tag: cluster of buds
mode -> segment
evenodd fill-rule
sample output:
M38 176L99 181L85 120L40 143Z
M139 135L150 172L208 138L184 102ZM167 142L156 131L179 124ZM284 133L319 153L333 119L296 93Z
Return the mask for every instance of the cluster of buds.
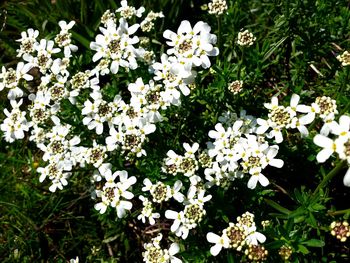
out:
M241 46L251 46L255 42L256 38L249 30L245 30L238 33L238 35L237 44Z
M348 51L344 51L341 55L339 55L336 57L339 62L341 62L342 66L346 66L350 65L350 53Z
M228 227L222 231L222 235L220 236L214 233L210 232L207 234L207 238L208 242L215 244L210 248L210 253L214 256L218 255L223 248L235 249L237 251L243 251L243 248L246 248L245 253L250 260L261 261L265 259L268 253L266 249L258 243L264 243L266 239L264 235L256 231L256 225L254 219L254 214L247 212L236 218L238 222L234 223L230 222Z
M266 260L267 259L268 251L269 250L266 250L264 246L258 245L249 245L245 252L245 253L250 261L255 262L262 262Z
M331 234L336 237L336 238L342 242L345 242L350 235L350 229L349 224L347 221L339 222L334 222L336 221L332 222L330 226L331 230Z
M286 261L287 259L288 261L291 256L293 252L292 247L291 247L287 245L282 245L284 246L280 247L279 252L278 252L282 259Z
M209 14L220 15L221 15L228 9L227 4L225 0L213 0L208 4Z
M232 82L231 82L228 87L228 90L234 94L236 95L237 94L242 90L243 85L243 81L241 80L236 80Z

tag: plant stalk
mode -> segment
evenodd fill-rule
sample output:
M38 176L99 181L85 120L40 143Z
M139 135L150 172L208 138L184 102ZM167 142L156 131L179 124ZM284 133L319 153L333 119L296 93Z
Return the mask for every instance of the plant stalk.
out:
M345 166L345 161L341 161L325 176L321 182L317 187L313 193L314 195L320 191L334 176L338 174L338 172L344 168Z
M326 214L333 216L338 215L349 213L350 213L350 208L348 209L334 211L330 211Z

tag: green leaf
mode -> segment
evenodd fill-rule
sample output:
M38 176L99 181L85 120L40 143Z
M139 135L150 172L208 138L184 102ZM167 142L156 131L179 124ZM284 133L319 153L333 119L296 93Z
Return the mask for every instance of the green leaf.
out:
M314 211L318 211L326 209L326 207L320 204L316 203L317 204L313 204L311 207Z
M282 213L287 215L291 213L291 211L286 208L283 207L277 203L269 199L266 199L265 197L264 201L269 205L274 208L278 211Z
M304 246L300 244L298 246L298 251L302 253L303 254L308 254L309 252L309 250Z
M310 240L302 242L302 244L303 244L310 247L323 247L325 245L324 241L316 239L310 239Z
M230 263L234 263L234 260L232 254L228 254L227 257L227 262Z
M274 44L272 48L265 53L263 58L262 61L263 62L265 62L276 50L288 37L283 37L283 38L278 41L278 42Z
M79 34L73 31L69 31L72 33L72 37L80 43L85 47L88 49L90 49L90 41L86 39L86 38Z

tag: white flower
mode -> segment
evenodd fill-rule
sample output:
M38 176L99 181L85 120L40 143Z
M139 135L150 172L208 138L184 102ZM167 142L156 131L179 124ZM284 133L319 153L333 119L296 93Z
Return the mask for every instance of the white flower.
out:
M332 128L332 133L339 136L340 139L345 141L349 139L350 137L350 117L346 115L342 115L339 119L339 123L335 123L335 124Z
M6 118L0 126L0 128L4 133L5 140L11 143L15 141L17 139L23 139L24 137L24 133L25 131L29 131L29 129L32 125L32 123L27 121L26 116L25 118L26 113L25 111L21 111L19 108L23 101L22 99L18 102L14 101L16 100L11 100L10 103L13 109L12 109L10 113L7 109L4 109L4 112L7 118Z
M325 136L328 136L330 132L334 133L333 130L337 128L337 122L333 119L335 118L334 113L329 113L329 114L324 116L323 119L324 123L320 131L320 135L321 134Z
M186 238L188 233L188 228L187 230L182 227L181 224L183 223L184 219L184 215L183 211L179 212L174 211L170 210L166 210L165 215L166 218L168 219L172 219L174 220L170 230L173 232L175 232L177 236L180 236L184 234L185 238L183 236L184 240Z
M100 27L100 29L103 34L98 34L96 37L96 42L91 42L90 48L98 52L93 55L93 61L95 62L101 59L107 59L108 63L110 63L110 69L111 73L116 74L119 70L120 66L125 68L136 69L138 65L137 66L136 58L139 54L140 50L135 49L133 45L139 42L139 38L135 36L131 38L130 36L136 32L139 26L138 24L133 24L135 25L129 27L125 19L121 18L119 21L120 23L118 29L115 24L110 22L107 24L107 28ZM95 70L99 71L97 68Z
M185 153L185 157L187 157L194 158L195 156L194 154L196 153L199 147L199 144L198 143L194 143L191 147L188 143L183 143L183 146L186 151Z
M169 248L170 263L182 263L182 260L181 260L174 256L176 254L180 251L180 248L178 244L176 243L172 243Z
M152 204L149 200L141 195L139 197L143 204L143 208L140 215L137 217L139 221L141 219L144 224L146 221L146 219L148 219L150 224L153 225L155 224L155 218L159 218L161 214L157 213L153 213L153 209Z
M78 256L74 259L70 259L69 263L79 263L79 257Z
M255 189L258 181L262 186L266 187L269 183L269 181L261 172L261 167L254 167L250 169L249 172L252 176L250 178L248 182L248 188L253 189Z
M67 24L65 21L61 21L58 23L61 28L61 29L60 33L56 36L55 41L57 43L59 47L63 47L64 49L64 54L65 58L70 58L71 56L71 52L76 52L78 49L79 48L75 45L71 44L71 33L68 33L69 30L74 26L75 22L76 21L72 21Z
M337 149L337 145L334 140L331 139L323 135L319 134L317 134L314 138L313 140L315 144L323 148L317 155L316 158L319 163L322 163L326 161Z
M180 191L182 187L183 184L182 183L180 180L177 180L174 184L173 188L171 190L171 194L173 198L177 201L181 203L184 201L184 196Z
M34 47L37 42L36 39L39 35L39 31L31 28L26 31L25 33L25 31L21 33L21 38L15 41L21 42L20 50L19 48L17 51L17 57L20 57L24 55L25 54L29 54L33 52L35 50Z
M210 232L208 233L207 233L206 237L208 241L209 242L215 244L215 245L210 248L210 252L213 256L217 256L223 248L228 248L229 246L229 238L224 234L221 236L219 236L211 232Z
M119 12L123 18L128 19L132 18L134 16L141 17L143 12L145 11L145 9L144 7L140 7L140 8L136 10L135 7L131 6L128 6L128 4L126 0L122 0L120 3L121 5L122 6L115 11L118 12Z
M193 29L189 21L185 20L186 21L182 21L176 33L169 30L164 31L163 36L168 39L167 44L172 48L167 51L168 55L174 54L180 61L184 61L185 64L190 63L190 65L201 66L204 68L209 68L211 64L208 56L216 56L220 53L218 49L212 45L216 43L216 36L210 33L211 28L208 24L201 21L196 23Z
M258 245L258 243L264 243L266 240L266 236L261 233L256 231L256 227L254 226L250 228L250 233L247 237L246 240L249 245Z

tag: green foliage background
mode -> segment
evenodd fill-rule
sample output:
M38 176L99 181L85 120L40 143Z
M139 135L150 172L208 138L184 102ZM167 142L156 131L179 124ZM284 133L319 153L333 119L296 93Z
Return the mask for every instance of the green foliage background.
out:
M163 11L165 18L156 23L156 30L152 31L152 47L157 55L164 50L162 32L166 29L176 30L182 20L187 19L193 23L201 20L207 22L219 39L220 55L212 60L214 74L204 71L198 74L197 87L189 97L183 98L182 106L167 111L167 120L159 124L146 147L148 156L134 163L126 162L122 156L114 161L134 175L173 182L174 178L166 178L161 172L162 161L169 149L182 153L182 142L198 142L204 148L208 139L207 132L213 128L222 112L228 109L238 112L242 109L257 117L265 117L267 113L262 104L277 94L286 104L293 93L300 94L304 104L312 103L317 96L325 95L336 99L340 114L349 113L349 68L342 68L335 56L349 48L350 14L348 1L327 0L249 0L227 1L229 6L228 14L218 17L212 16L199 7L208 1L197 0L147 0L141 1L127 1L137 7L143 5L147 10ZM134 219L141 207L139 203L134 204L133 215L117 221L112 213L100 216L93 208L94 203L90 198L90 170L75 173L66 188L53 194L48 191L48 185L39 183L35 167L43 164L40 151L26 139L10 144L1 141L0 147L0 262L64 262L78 255L82 262L141 262L142 245L157 233L157 229L169 229L170 221L162 225L146 226ZM220 189L211 192L214 201L208 205L206 219L181 245L183 249L180 255L184 262L241 262L246 260L242 255L228 250L222 251L218 257L211 257L209 251L210 245L204 237L208 231L218 232L244 211L254 212L258 222L270 219L273 225L264 232L267 237L266 247L270 253L268 262L279 262L278 248L284 244L292 245L294 252L291 262L340 262L349 260L350 244L339 242L329 234L328 227L332 220L346 218L350 215L349 202L349 189L343 186L342 177L347 169L335 160L320 166L314 159L319 149L312 143L312 136L321 128L316 125L310 137L302 140L297 133L288 133L278 156L286 162L282 169L271 169L266 172L273 183L265 189L260 188L254 191L247 189L246 182L234 181L234 187L228 191ZM19 1L12 0L0 3L0 64L7 67L16 65L16 51L21 32L31 27L41 31L40 37L53 38L58 29L57 23L61 20L76 20L73 38L79 49L73 68L75 72L88 68L92 55L89 44L98 32L99 20L106 9L115 9L119 7L117 1L58 0L54 1L45 0ZM125 89L127 83L135 81L138 76L149 78L145 69L142 73L118 74L105 82L111 93ZM252 47L242 48L235 44L237 34L242 28L251 30L258 39ZM241 78L245 83L243 92L233 96L227 89L228 83ZM0 120L4 117L3 111L8 105L6 93L0 92ZM333 168L339 173L329 184L319 184ZM72 116L74 109L65 108L64 116ZM140 194L142 190L136 189L134 194ZM315 72L311 65L317 68L320 73Z

